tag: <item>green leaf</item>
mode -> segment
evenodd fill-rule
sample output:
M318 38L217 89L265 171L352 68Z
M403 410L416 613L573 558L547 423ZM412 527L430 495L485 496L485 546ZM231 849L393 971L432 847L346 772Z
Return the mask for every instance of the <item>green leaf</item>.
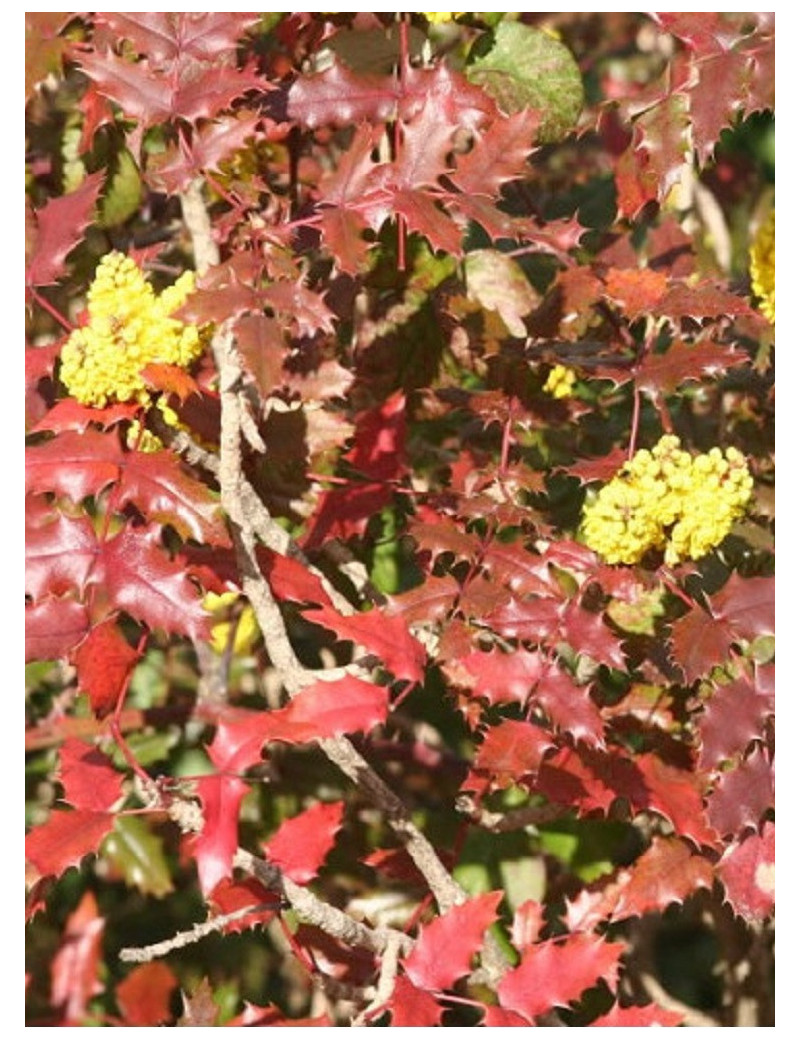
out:
M113 227L122 224L132 216L139 209L142 193L142 184L138 168L130 152L124 149L117 156L114 172L107 183L105 194L99 205L101 227Z
M502 22L497 29L493 47L466 69L468 79L486 90L505 113L511 114L527 107L540 111L542 119L538 135L539 143L559 141L574 126L583 104L584 96L581 74L576 62L568 49L551 35L538 29L515 22Z
M162 839L151 832L147 822L141 817L119 815L116 820L114 831L108 836L103 847L103 854L122 874L126 882L143 894L161 897L173 891L169 867L165 858Z

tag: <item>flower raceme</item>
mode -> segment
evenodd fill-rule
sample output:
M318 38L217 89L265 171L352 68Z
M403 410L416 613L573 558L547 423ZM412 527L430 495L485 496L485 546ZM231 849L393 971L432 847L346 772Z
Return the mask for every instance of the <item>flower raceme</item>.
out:
M543 387L544 391L557 399L561 399L569 396L572 394L577 378L575 371L557 363L551 370Z
M771 212L762 222L756 232L750 251L750 270L753 293L759 298L759 310L774 324L775 318L775 208Z
M592 500L585 505L582 529L586 544L610 563L635 564L651 549L663 550L665 562L671 565L686 559L699 559L724 539L734 523L744 512L752 492L753 482L743 455L736 448L728 448L724 453L718 448L694 457L682 450L677 436L667 435L651 450L640 450Z
M110 403L132 401L147 402L148 388L141 374L143 368L151 362L187 367L202 353L203 343L200 330L171 316L186 300L194 288L194 272L187 272L158 296L133 260L118 252L111 252L101 259L87 297L88 323L73 332L62 349L60 379L71 395L84 405L104 407Z

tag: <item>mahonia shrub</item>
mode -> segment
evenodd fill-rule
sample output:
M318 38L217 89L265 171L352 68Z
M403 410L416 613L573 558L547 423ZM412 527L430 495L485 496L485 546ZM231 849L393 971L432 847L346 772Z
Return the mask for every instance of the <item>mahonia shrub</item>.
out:
M648 1026L773 1024L774 862L774 15L769 13L61 13L26 13L26 1009L31 1026Z

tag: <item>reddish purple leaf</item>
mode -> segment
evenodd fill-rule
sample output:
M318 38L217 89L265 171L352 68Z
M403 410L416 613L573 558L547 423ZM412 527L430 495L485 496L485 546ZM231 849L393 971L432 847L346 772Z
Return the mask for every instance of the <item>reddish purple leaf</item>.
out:
M584 654L600 664L604 664L611 669L627 670L627 663L622 648L622 642L605 622L603 614L588 612L577 601L573 600L563 610L562 617L561 632L566 640L577 653Z
M756 828L765 813L775 807L775 788L774 767L764 747L757 747L747 758L733 769L722 772L715 788L708 797L707 817L710 823L722 835L738 835L746 828Z
M715 688L709 700L704 703L704 710L698 725L700 744L699 766L703 769L710 769L727 759L733 759L742 754L751 742L763 736L765 719L774 711L773 697L760 694L750 680L741 678L729 684Z
M573 739L583 741L591 746L601 746L604 741L604 725L602 715L590 695L590 686L579 686L557 665L551 664L539 681L533 696L534 701L541 705L551 720L562 732L571 734Z
M79 188L69 194L51 200L34 213L35 225L35 241L26 245L27 266L26 271L26 292L35 286L54 284L65 272L66 257L84 237L84 231L91 221L92 213L102 185L104 175L101 170L96 173L87 175Z
M283 821L269 841L261 845L268 860L278 866L287 877L299 884L306 884L317 876L334 844L338 832L341 828L344 810L344 802L315 804L296 816Z
M71 518L44 504L44 499L37 496L26 500L26 558L25 591L36 602L46 596L59 596L75 590L82 595L94 569L98 553L96 534L88 517Z
M636 370L635 379L638 388L653 396L671 394L683 383L691 380L699 382L710 376L715 376L750 361L747 352L710 341L689 344L675 341L664 354L648 353Z
M108 813L121 796L123 776L113 766L110 759L95 747L80 740L68 738L59 750L59 763L57 776L64 789L64 800L76 809L100 813Z
M499 983L497 989L502 1007L523 1015L531 1022L539 1015L555 1007L566 1007L601 978L613 989L618 974L620 957L626 950L626 944L607 942L596 936L578 934L569 936L564 942L551 940L528 947L524 952L519 966L508 971Z
M708 860L693 853L688 845L678 837L662 837L655 834L651 846L635 862L632 866L621 871L611 887L616 898L609 915L612 921L620 921L632 916L639 917L651 912L665 910L671 903L684 901L699 888L710 890L713 886L713 868Z
M751 835L743 842L730 847L718 865L717 872L724 886L727 900L736 914L744 918L748 923L756 924L774 913L775 895L775 825L769 822L764 825L762 834Z
M492 121L486 131L476 135L471 151L459 157L456 170L449 177L459 190L469 195L481 194L497 197L504 183L524 176L528 168L528 157L534 149L536 137L541 120L541 114L530 109L525 109L510 116L500 115Z
M65 657L87 634L91 625L87 605L69 597L60 598L48 597L34 604L26 605L25 616L26 663L34 660L45 661Z
M743 578L734 573L728 580L722 590L711 597L710 604L714 617L728 626L736 639L752 640L762 635L772 635L775 631L775 578L769 577Z
M414 984L422 990L441 991L451 988L458 979L470 972L473 958L481 948L486 930L497 918L497 907L504 893L492 892L475 897L451 909L422 928L411 954L402 961L405 972Z
M110 32L112 36L129 40L140 54L146 54L153 63L169 64L184 56L211 62L218 60L221 54L227 51L235 59L237 42L250 26L259 21L255 13L207 12L138 12L132 13L104 12L95 15L96 22Z

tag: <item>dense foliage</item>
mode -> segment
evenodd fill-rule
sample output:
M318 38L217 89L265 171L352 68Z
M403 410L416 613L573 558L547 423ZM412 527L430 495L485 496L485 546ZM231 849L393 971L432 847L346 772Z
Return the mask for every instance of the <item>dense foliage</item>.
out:
M28 1024L41 1025L771 1025L774 894L773 350L774 338L774 16L769 14L400 14L55 13L26 15L26 655Z

